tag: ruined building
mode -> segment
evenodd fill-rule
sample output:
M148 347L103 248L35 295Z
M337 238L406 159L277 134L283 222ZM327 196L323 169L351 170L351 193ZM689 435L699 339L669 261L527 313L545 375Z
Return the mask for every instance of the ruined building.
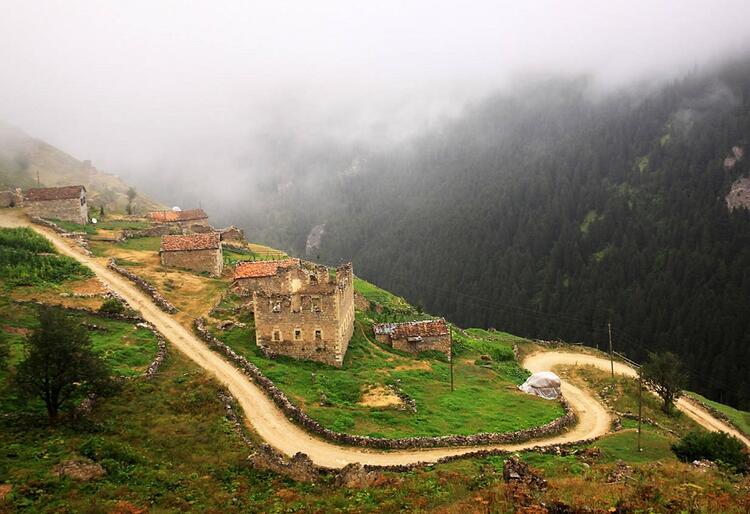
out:
M321 362L338 367L342 366L354 326L353 274L351 264L341 266L329 273L328 268L294 259L278 261L262 261L241 263L235 270L234 290L241 295L251 297L256 329L256 344L268 353Z
M157 211L149 212L147 216L153 223L168 225L176 228L183 232L207 233L214 231L208 221L208 215L201 209L191 209L193 210L175 211L171 210L167 211Z
M451 338L450 329L444 318L400 323L391 323L375 324L374 329L376 340L397 350L415 354L429 350L442 352L451 359Z
M176 267L198 272L205 272L213 276L220 276L223 269L223 254L218 233L213 232L204 234L180 235L166 235L161 237L160 258L162 266Z
M28 189L24 191L23 200L24 209L29 215L47 219L63 220L85 225L88 220L88 209L85 186L77 185L70 186Z

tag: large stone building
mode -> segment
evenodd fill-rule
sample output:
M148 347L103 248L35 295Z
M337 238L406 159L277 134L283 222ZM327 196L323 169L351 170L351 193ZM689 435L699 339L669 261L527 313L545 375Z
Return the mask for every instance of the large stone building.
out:
M154 211L147 214L148 219L157 224L163 224L179 228L180 231L185 232L207 233L213 231L208 221L208 215L201 209L194 209L190 210L184 210L176 211L172 210L166 211Z
M176 267L198 272L205 272L213 276L220 276L223 269L223 254L218 233L213 233L182 235L166 235L161 237L160 258L162 266Z
M400 323L391 323L375 324L374 329L376 340L397 350L415 354L429 350L442 352L451 359L451 338L450 329L444 318L438 319Z
M54 219L68 221L85 225L88 221L88 209L85 186L77 185L70 186L28 189L24 191L23 200L24 209L29 215L47 219Z
M342 366L354 328L353 274L351 264L343 265L329 272L328 268L294 259L279 261L263 261L243 263L236 268L234 290L242 295L251 296L255 319L256 335L256 344L268 353L321 362L338 367Z

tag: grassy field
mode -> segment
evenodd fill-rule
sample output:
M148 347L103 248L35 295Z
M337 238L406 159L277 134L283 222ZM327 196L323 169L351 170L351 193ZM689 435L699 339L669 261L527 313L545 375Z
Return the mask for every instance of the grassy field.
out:
M527 376L514 359L511 345L519 339L504 333L475 330L453 333L456 352L454 359L455 392L450 392L450 365L443 356L417 357L393 351L374 342L372 331L373 316L381 317L386 314L357 312L356 327L342 369L311 362L303 362L288 358L266 359L257 349L251 315L243 317L246 327L235 327L226 331L214 330L215 335L260 367L268 376L312 417L333 430L377 437L399 437L510 431L541 425L559 417L563 412L559 404L520 393L516 388ZM409 312L413 310L404 300L357 279L356 285L358 292L385 307L385 312ZM393 397L387 386L398 387L416 401L417 413L392 406L378 406L366 400L372 391ZM221 304L214 314L222 318L231 311L231 305ZM481 359L482 354L490 359Z
M132 322L112 320L76 313L68 313L71 317L83 323L100 327L90 332L93 349L105 360L114 376L134 377L140 375L154 358L157 350L156 338L150 330L136 327ZM6 383L14 365L23 358L23 345L26 335L38 327L35 307L31 305L19 305L5 298L0 298L0 327L9 342L11 353L9 370L0 370L0 412L8 412L18 409L24 410L28 408L19 406L15 395ZM41 402L31 407L42 410Z

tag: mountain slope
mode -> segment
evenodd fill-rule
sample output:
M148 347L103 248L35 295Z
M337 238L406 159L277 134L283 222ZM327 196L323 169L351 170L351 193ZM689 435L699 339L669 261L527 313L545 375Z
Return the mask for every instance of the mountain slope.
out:
M55 186L75 184L83 184L89 192L89 204L95 208L102 206L107 210L123 211L127 203L127 193L129 186L118 177L98 170L87 161L80 161L58 149L40 140L31 137L16 128L0 123L0 189L36 187L39 183L43 186ZM142 212L161 207L159 203L139 194L134 201L136 212Z
M750 217L745 209L728 210L724 198L734 181L748 173L748 159L739 160L729 169L723 166L733 147L746 148L750 138L750 60L742 60L653 89L623 91L603 97L593 94L587 80L536 82L516 91L495 96L467 110L462 117L391 152L363 154L358 173L340 173L320 186L327 203L314 193L300 201L300 196L285 190L292 203L274 196L274 225L254 221L250 233L265 234L273 228L272 242L302 254L308 230L325 223L325 232L313 256L325 261L354 260L359 274L461 324L491 326L526 336L584 341L592 345L606 344L608 320L612 322L616 348L639 360L649 351L668 348L679 353L691 368L691 387L715 399L747 408L750 404L750 381L745 370L750 361Z

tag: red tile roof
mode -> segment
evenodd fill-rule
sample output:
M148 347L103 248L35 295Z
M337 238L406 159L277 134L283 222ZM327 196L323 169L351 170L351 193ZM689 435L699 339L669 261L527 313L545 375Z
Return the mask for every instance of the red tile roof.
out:
M27 201L45 201L67 199L77 199L81 197L81 192L86 190L83 185L74 185L68 186L44 188L35 188L24 190L24 199Z
M210 232L212 233L195 234L191 235L166 235L161 237L161 251L188 251L214 249L218 249L220 245L219 233Z
M407 337L424 337L443 336L449 334L448 326L445 319L440 318L431 320L417 321L395 324L391 333L391 337L397 339Z
M253 278L258 278L276 275L279 269L288 268L299 265L299 259L286 259L284 260L260 261L251 261L239 263L235 270L234 279Z
M191 209L193 210L175 211L159 211L149 212L148 216L151 220L159 223L174 222L187 221L203 219L207 219L208 215L201 209Z

